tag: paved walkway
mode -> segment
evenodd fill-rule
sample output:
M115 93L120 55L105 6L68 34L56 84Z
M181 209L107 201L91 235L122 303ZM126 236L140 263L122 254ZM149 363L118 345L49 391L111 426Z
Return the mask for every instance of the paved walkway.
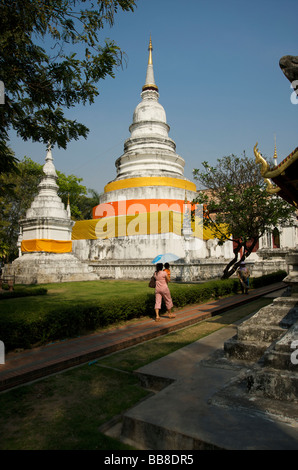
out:
M72 339L48 344L42 347L16 352L9 352L5 358L5 364L0 364L0 392L12 388L83 363L87 363L108 354L134 345L195 323L248 302L285 287L282 282L272 285L257 289L252 289L248 295L237 295L203 304L187 306L175 312L177 318L171 319L164 316L161 322L156 323L153 319L148 320L140 319L135 322L114 329Z
M224 343L237 332L235 324L221 329L147 365L135 371L144 385L155 393L125 412L120 421L101 430L110 436L127 443L140 450L168 451L209 450L221 449L228 450L298 450L298 435L297 402L273 400L260 394L248 393L245 385L245 379L250 372L251 365L226 359L224 355ZM200 464L200 454L194 454Z

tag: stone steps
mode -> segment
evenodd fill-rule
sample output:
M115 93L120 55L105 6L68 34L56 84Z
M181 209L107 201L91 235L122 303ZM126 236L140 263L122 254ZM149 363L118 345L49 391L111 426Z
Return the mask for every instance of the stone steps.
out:
M255 396L257 396L277 400L289 402L298 403L297 399L298 395L298 375L296 371L279 371L277 374L275 369L263 368L259 370L254 370L252 374L247 376L247 383L249 392Z
M266 343L247 341L240 341L236 335L233 337L224 344L224 351L227 358L230 359L241 360L247 362L254 362L260 359L268 348L271 343Z
M237 334L223 345L227 357L230 359L244 360L250 362L254 362L259 360L265 354L267 350L271 350L271 357L273 358L275 353L272 350L272 344L276 344L278 341L298 319L297 298L278 297L273 303L263 308L258 312L237 328ZM279 351L281 354L282 343L279 343Z
M264 366L270 367L276 369L294 371L298 372L298 366L297 362L298 358L298 354L294 352L297 347L293 343L298 340L298 320L293 324L289 330L277 341L270 346L264 355L263 360Z
M298 306L297 297L279 297L270 305L263 308L237 328L237 334L223 345L226 357L254 364L245 378L249 394L253 396L296 403L298 395L298 354L294 353L293 344L298 338Z

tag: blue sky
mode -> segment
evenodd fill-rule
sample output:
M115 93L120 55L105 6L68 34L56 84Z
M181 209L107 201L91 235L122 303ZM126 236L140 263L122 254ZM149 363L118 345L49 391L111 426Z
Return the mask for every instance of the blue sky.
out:
M130 136L129 129L135 107L141 100L140 93L145 80L148 57L148 41L151 33L153 46L153 60L155 79L160 95L159 101L165 109L170 130L169 135L176 143L177 153L185 159L185 176L192 180L192 168L200 168L203 161L215 163L217 159L230 154L241 155L244 150L248 156L253 157L253 147L258 140L260 153L269 158L273 156L275 134L279 162L298 146L298 106L291 102L292 88L279 67L279 59L285 55L298 55L298 31L297 24L298 4L297 0L252 0L248 2L240 0L137 0L137 7L134 13L118 13L115 18L115 26L103 30L103 36L115 40L127 56L127 66L116 71L116 77L99 82L100 94L93 105L68 110L66 115L85 124L90 129L89 138L71 142L66 150L53 148L54 162L57 170L83 178L84 185L101 193L107 183L116 177L115 161L123 152L124 141ZM22 159L25 155L40 163L44 163L46 148L39 143L23 142L11 133L11 146L18 158Z

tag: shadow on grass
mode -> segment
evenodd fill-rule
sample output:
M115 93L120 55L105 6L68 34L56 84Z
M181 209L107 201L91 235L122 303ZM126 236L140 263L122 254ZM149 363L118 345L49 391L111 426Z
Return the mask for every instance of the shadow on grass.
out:
M272 302L272 300L263 298L204 321L192 326L141 344L86 365L78 367L25 386L6 392L0 393L0 450L124 450L130 448L114 439L106 436L99 431L100 426L116 416L121 414L148 395L148 391L142 388L133 372L134 370L187 345L217 330L242 319Z

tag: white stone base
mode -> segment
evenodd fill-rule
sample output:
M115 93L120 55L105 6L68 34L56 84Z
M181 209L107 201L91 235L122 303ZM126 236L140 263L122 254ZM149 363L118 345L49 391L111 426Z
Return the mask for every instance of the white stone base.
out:
M148 260L144 260L136 259L134 260L124 260L96 261L90 262L90 264L101 279L137 280L149 280L157 267ZM211 279L220 279L229 260L219 259L217 260L203 260L196 262L187 263L182 261L178 261L170 263L171 275L171 281L176 282L202 282Z
M105 239L89 240L73 240L72 244L73 248L73 252L81 261L105 261L109 262L114 260L127 261L138 259L141 260L153 260L157 255L165 253L173 253L182 259L195 261L205 259L229 259L233 258L232 243L227 241L223 246L218 246L216 239L206 241L191 237L188 240L173 233L166 233L155 235L145 235Z
M54 253L28 253L14 260L11 265L5 265L3 276L13 276L15 284L40 284L58 282L85 281L96 280L100 278L89 265L79 260L71 253L56 254Z
M85 253L80 242L87 242L86 240L79 240L78 246L81 250L81 254L85 254L85 260L81 260L71 253L58 254L50 253L31 253L25 254L4 267L3 277L13 276L15 284L38 284L98 280L102 279L143 280L149 280L156 268L151 262L156 255L156 251L146 258L141 256L135 246L134 252L137 257L133 257L131 250L130 259L120 258L116 259L108 256L104 259L95 259L90 257L90 246L92 241L88 240ZM214 255L208 258L195 259L192 255L188 262L185 257L171 264L171 281L198 282L221 278L224 269L230 260L229 256L218 256ZM277 271L281 269L287 270L283 260L264 260L258 262L252 261L247 263L253 277L257 277ZM145 254L145 247L140 244L139 248ZM190 250L190 255L194 254Z

